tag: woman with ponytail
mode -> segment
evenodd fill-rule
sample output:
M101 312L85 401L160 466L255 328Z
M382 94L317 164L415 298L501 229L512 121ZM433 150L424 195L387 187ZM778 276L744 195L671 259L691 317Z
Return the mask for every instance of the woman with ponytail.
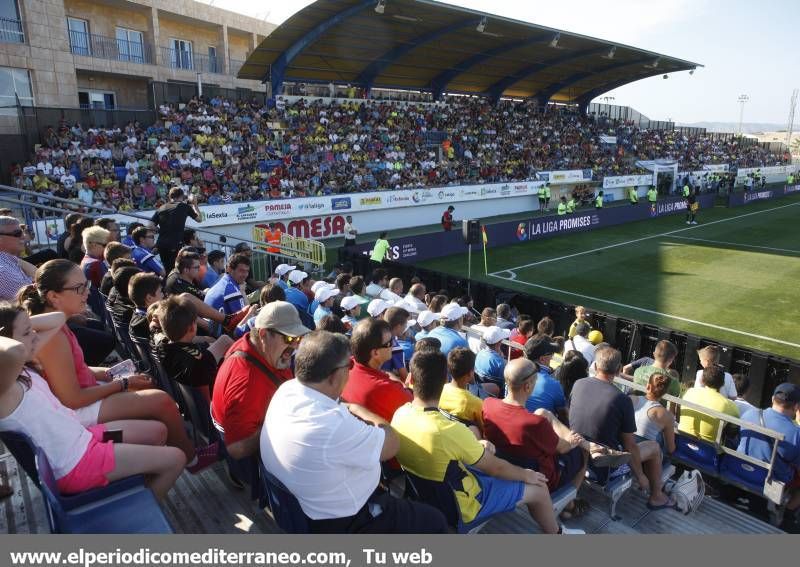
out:
M74 335L67 325L62 325L59 332L41 348L39 359L43 374L55 396L67 407L73 409L84 426L120 420L150 419L162 422L168 428L167 444L181 449L186 456L190 472L196 472L217 461L218 443L196 450L187 435L175 402L166 392L154 388L150 376L138 374L119 380L111 380L106 368L89 366L85 363L83 353ZM61 312L67 318L85 312L89 283L79 266L67 260L50 260L37 269L33 284L22 289L18 296L19 304L32 316L46 313Z
M123 420L85 427L74 411L64 406L52 393L47 383L36 370L34 360L41 347L57 336L66 319L62 313L54 312L29 317L22 309L8 304L0 304L0 431L12 431L24 434L44 451L54 471L59 489L66 494L79 493L136 474L147 474L147 483L158 499L163 498L181 473L186 461L185 455L177 448L163 446L167 436L166 426L156 421ZM106 429L122 430L123 443L117 444L105 440Z

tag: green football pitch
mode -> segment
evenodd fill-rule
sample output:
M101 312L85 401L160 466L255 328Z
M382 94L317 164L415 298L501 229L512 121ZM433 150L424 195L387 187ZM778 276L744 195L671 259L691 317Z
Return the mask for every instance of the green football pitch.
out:
M800 195L738 208L717 207L700 211L697 225L688 226L682 213L598 230L488 249L488 274L484 273L483 252L473 249L472 279L545 298L549 298L649 323L800 360ZM464 277L467 273L467 254L426 261L419 266ZM486 229L491 240L491 226Z

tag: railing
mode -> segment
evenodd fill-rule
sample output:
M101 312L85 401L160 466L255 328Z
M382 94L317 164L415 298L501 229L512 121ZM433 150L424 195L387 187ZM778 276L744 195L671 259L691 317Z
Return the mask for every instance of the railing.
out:
M145 42L136 42L75 31L69 31L71 53L78 55L111 60L144 64L154 64L155 60L152 46Z
M24 43L24 34L21 20L0 17L0 41L10 43Z
M187 51L176 50L168 47L161 47L161 65L175 69L183 69L198 72L221 74L225 74L225 71L222 58L216 56L212 57Z

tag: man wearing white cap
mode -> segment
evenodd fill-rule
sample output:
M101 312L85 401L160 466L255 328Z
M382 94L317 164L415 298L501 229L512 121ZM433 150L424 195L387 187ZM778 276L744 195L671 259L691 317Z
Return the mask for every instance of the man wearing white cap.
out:
M311 330L302 325L296 309L288 302L276 301L265 305L256 317L253 329L235 342L231 347L217 374L213 390L211 413L215 425L223 433L227 451L232 458L239 459L252 455L257 452L260 430L268 405L279 385L293 377L291 369L292 356L298 345L301 337Z
M318 303L313 315L315 324L318 325L322 318L332 313L331 309L334 297L339 294L338 288L325 285L318 288L315 294L315 299Z
M314 299L310 303L308 309L308 313L313 316L316 310L320 303L316 297L317 291L324 287L328 287L336 289L335 284L331 284L323 280L319 280L314 282L310 289L312 294L314 295Z
M387 309L392 306L391 302L379 298L370 301L367 307L367 311L371 317L376 318L381 317L383 313Z
M287 277L290 272L296 269L296 266L285 264L279 264L275 269L275 274L276 278L275 283L277 283L282 289L287 290L289 286L287 284Z
M486 392L496 396L503 391L504 383L504 371L506 364L506 360L502 355L502 341L509 338L510 330L501 328L497 326L490 326L483 332L482 343L486 346L477 353L475 364L476 379ZM479 395L484 394L478 390Z
M307 273L296 269L288 273L288 281L291 286L286 291L286 300L297 308L298 310L307 312L309 305L309 300L305 293L305 289L310 289L310 279Z
M455 303L450 303L443 308L440 314L440 326L432 330L428 336L436 338L441 342L441 352L446 356L453 348L460 347L468 348L467 340L460 333L463 323L463 317L469 313L468 309Z

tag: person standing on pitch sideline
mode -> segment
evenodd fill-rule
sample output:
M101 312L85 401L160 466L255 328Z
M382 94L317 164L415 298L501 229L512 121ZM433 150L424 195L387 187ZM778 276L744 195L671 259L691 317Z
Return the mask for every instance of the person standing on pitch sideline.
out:
M390 244L386 238L388 233L386 232L382 232L374 244L370 259L375 264L380 264L384 261L386 253L390 249Z
M450 204L447 209L442 215L441 220L441 224L444 231L451 231L453 224L453 212L456 208Z
M541 185L538 190L538 199L539 209L541 213L545 213L546 197L546 190L545 185Z
M603 208L604 194L605 193L601 190L600 190L595 198L594 204L596 209L598 210Z
M628 197L631 205L638 205L639 201L638 193L637 192L636 187L630 187L628 191Z
M658 195L656 187L653 185L651 185L647 193L647 199L650 204L653 205L657 202Z
M356 236L358 235L358 231L353 227L352 220L352 216L348 215L345 218L346 222L344 226L344 246L347 247L354 246L356 243Z
M696 192L690 191L688 196L686 200L687 204L687 217L686 224L694 225L698 224L696 220L696 214L699 209L699 204L697 200Z
M545 186L545 210L549 212L549 206L551 198L551 192L550 183L546 181Z

